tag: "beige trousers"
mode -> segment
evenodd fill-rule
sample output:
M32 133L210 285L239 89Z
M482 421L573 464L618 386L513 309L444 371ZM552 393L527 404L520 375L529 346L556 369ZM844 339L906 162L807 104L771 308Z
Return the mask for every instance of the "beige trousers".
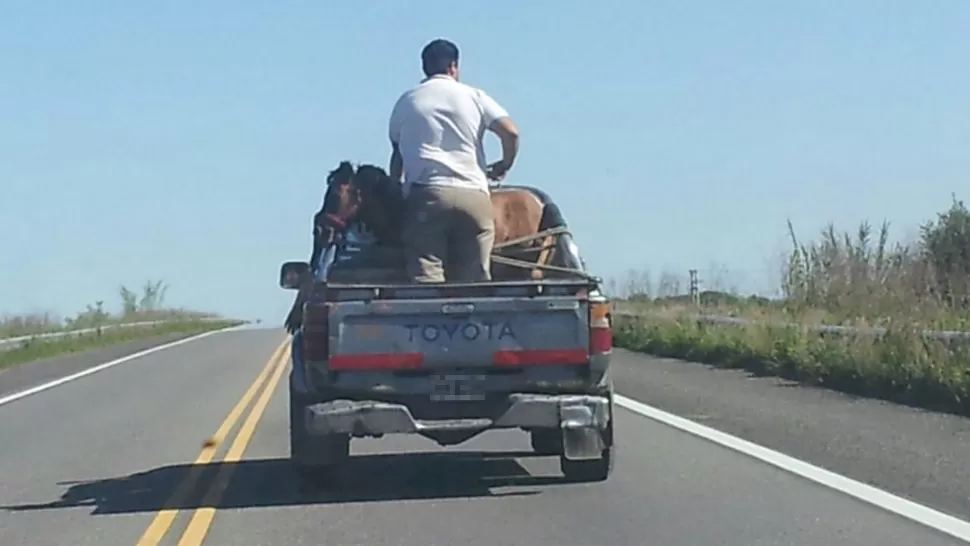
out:
M406 202L406 210L402 235L407 275L415 282L468 282L490 280L490 255L494 238L494 227L491 201L488 194L474 189L415 184L410 187Z

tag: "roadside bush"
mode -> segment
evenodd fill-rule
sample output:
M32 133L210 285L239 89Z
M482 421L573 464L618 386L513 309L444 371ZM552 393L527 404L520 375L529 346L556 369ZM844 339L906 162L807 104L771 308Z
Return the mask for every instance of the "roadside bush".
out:
M950 344L923 338L919 331L911 328L892 329L882 336L843 336L820 335L798 326L782 327L756 324L742 326L702 324L691 318L627 317L618 315L615 319L615 343L619 347L661 356L708 363L721 367L745 369L759 375L773 375L854 394L880 398L916 406L970 415L970 353L967 342Z
M781 299L769 300L717 294L693 301L687 296L665 293L653 297L642 286L633 291L637 298L619 302L618 309L638 313L640 317L615 316L616 346L658 355L746 369L759 374L774 375L848 392L922 407L970 415L970 339L943 341L922 335L928 330L970 330L970 213L955 197L950 209L922 227L919 242L889 245L888 224L884 223L874 243L870 225L863 222L855 233L838 234L831 224L823 231L819 240L803 246L788 223L793 249L782 271ZM884 335L820 333L807 326L822 324L866 328L886 328ZM702 314L741 317L751 321L747 325L717 324L696 320Z
M105 310L103 301L97 301L73 317L62 319L51 314L15 315L0 315L0 339L68 331L94 329L93 331L81 333L73 332L61 337L49 338L34 337L0 347L0 369L45 358L134 340L174 334L187 335L238 325L245 321L224 318L215 314L163 306L167 286L159 281L145 283L141 297L122 285L119 290L121 301L121 312L113 313ZM117 324L128 324L123 328L107 328ZM157 324L131 324L143 322L161 322Z
M103 300L96 301L71 317L63 318L50 313L16 314L0 314L0 339L60 331L89 328L95 328L112 324L169 320L183 320L216 317L216 314L180 308L166 307L164 303L168 286L161 281L148 281L143 285L141 295L123 285L118 288L121 301L120 312L112 313L105 309Z

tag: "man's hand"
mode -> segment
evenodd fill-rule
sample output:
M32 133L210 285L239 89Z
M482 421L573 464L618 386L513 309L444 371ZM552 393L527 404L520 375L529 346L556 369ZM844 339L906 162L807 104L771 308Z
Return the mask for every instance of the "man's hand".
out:
M512 165L504 159L487 166L486 175L490 181L502 181Z
M512 167L518 152L519 137L518 130L515 124L508 115L504 115L494 120L489 126L490 130L497 134L501 141L502 149L502 159L488 166L486 174L489 179L495 181L501 181Z

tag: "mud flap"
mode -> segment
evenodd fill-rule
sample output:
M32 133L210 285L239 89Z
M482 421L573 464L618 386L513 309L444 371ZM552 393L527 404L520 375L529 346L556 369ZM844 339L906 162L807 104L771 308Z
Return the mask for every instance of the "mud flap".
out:
M563 456L570 460L591 460L600 459L607 446L604 441L595 416L589 407L582 405L561 405L559 409L560 417L560 425L563 443Z

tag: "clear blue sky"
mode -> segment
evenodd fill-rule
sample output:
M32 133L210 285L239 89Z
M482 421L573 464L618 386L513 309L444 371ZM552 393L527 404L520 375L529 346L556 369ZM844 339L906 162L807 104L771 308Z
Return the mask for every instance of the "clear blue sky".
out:
M419 49L431 38L447 36L461 47L463 80L484 88L512 112L524 135L520 159L508 182L543 186L559 201L592 268L602 276L623 275L629 268L678 272L697 266L703 279L712 264L725 268L740 290L765 292L774 288L777 255L788 251L785 222L790 216L802 237L814 236L829 220L851 230L862 220L891 219L895 236L913 235L920 223L970 191L970 3L963 0L746 1L668 2L492 1L230 2L4 1L0 9L0 228L5 237L0 268L0 312L47 310L69 313L98 298L117 305L117 287L159 277L170 283L169 302L280 322L293 296L275 285L279 262L308 255L310 216L321 200L325 173L343 159L387 164L386 118L397 95L420 79Z

